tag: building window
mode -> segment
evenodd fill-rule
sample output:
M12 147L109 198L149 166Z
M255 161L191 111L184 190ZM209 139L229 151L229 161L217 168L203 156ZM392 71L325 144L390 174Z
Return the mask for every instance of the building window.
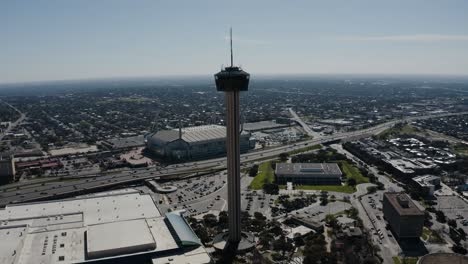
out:
M66 236L67 234L67 232L62 232L61 234L62 236Z
M60 248L64 248L64 244L60 244Z
M58 260L60 261L64 261L65 260L65 256L59 256Z

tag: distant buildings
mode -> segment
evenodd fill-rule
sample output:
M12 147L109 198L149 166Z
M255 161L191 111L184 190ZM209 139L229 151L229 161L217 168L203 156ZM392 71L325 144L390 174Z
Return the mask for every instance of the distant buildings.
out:
M48 158L46 159L42 159L26 161L21 161L16 163L16 168L20 171L29 171L37 173L41 170L44 171L44 170L55 169L63 167L63 165L61 161L57 158Z
M441 179L440 177L432 175L422 175L424 176L420 176L412 178L413 182L415 183L419 190L423 195L424 196L433 196L435 190L439 189L441 185L440 186Z
M222 156L226 154L226 129L224 126L214 125L208 125L204 126L191 127L169 130L163 130L147 135L145 139L147 148L156 155L163 158L175 160L195 160L218 156ZM240 148L241 152L245 152L255 147L255 142L250 140L250 133L243 131L240 136Z
M9 205L4 209L0 211L0 263L32 264L49 263L103 263L149 263L188 263L201 264L210 263L211 259L201 242L181 215L177 212L161 215L149 194L141 194L137 191L131 190L125 190L91 195L80 198L27 204Z
M383 199L383 210L384 216L390 226L396 237L400 239L407 238L418 238L421 236L423 228L425 215L423 211L415 204L407 194L403 193L385 193Z
M336 163L277 163L275 172L276 178L276 182L279 184L285 184L288 182L293 182L294 184L315 185L337 185L341 184L341 179L342 173L339 167Z
M16 173L15 168L15 164L14 160L12 156L4 157L0 156L0 184L5 184L10 182L14 180L15 178Z

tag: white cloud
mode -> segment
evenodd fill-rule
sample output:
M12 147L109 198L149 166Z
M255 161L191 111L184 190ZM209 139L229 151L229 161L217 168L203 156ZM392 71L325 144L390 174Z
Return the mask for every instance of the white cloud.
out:
M409 42L428 42L451 41L468 41L468 35L454 35L432 34L414 34L412 35L397 35L375 36L345 36L337 37L334 39L349 41L388 41Z

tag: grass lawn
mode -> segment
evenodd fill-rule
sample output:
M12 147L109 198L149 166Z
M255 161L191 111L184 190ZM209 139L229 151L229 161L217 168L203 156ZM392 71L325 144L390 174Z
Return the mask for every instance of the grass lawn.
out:
M416 264L418 260L418 258L416 257L408 257L404 258L404 261L400 260L401 259L397 256L393 256L395 257L392 257L394 264Z
M358 168L346 161L341 161L340 164L342 166L340 166L343 172L347 177L348 179L352 178L355 179L357 184L364 183L368 183L369 181L369 179L363 176L359 170Z
M440 236L438 233L431 230L425 227L423 228L423 232L421 236L422 239L431 243L440 244L444 244L445 242Z
M347 193L353 193L356 191L354 187L345 185L346 186L334 185L295 185L295 189L298 190L318 190L329 191ZM280 189L284 189L287 187L284 185L279 185Z
M269 183L273 183L274 181L274 172L271 166L271 161L267 161L259 165L258 173L252 181L250 185L250 188L254 190L258 190L262 189L264 184Z
M427 228L425 227L423 228L423 232L421 236L421 237L423 240L427 240L430 236L431 235L431 231Z
M437 244L445 244L445 240L436 232L431 231L430 237L429 238L429 242Z
M462 144L458 144L454 146L453 145L453 150L456 154L464 156L468 156L468 145Z

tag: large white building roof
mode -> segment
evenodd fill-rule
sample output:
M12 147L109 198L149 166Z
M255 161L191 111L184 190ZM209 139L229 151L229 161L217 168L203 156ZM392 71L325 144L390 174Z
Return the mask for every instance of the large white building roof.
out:
M85 262L92 260L152 253L156 256L160 253L166 256L186 254L188 250L179 242L181 238L194 237L186 232L192 232L189 226L174 228L171 223L166 217L161 215L150 195L126 191L95 195L66 200L14 205L7 206L0 211L0 263L10 264L29 264L70 263ZM176 230L184 230L180 235ZM186 222L178 222L181 226ZM205 249L201 246L207 257Z
M154 250L156 247L156 243L147 224L146 219L140 219L136 220L124 221L102 224L88 226L87 235L87 255L91 258L100 258L133 253L148 250Z
M182 140L189 143L217 140L226 138L226 127L218 125L205 125L203 126L199 126L182 128ZM179 139L179 129L173 129L171 130L165 130L159 131L151 136L151 137L164 142L171 142ZM243 131L242 134L249 134Z

